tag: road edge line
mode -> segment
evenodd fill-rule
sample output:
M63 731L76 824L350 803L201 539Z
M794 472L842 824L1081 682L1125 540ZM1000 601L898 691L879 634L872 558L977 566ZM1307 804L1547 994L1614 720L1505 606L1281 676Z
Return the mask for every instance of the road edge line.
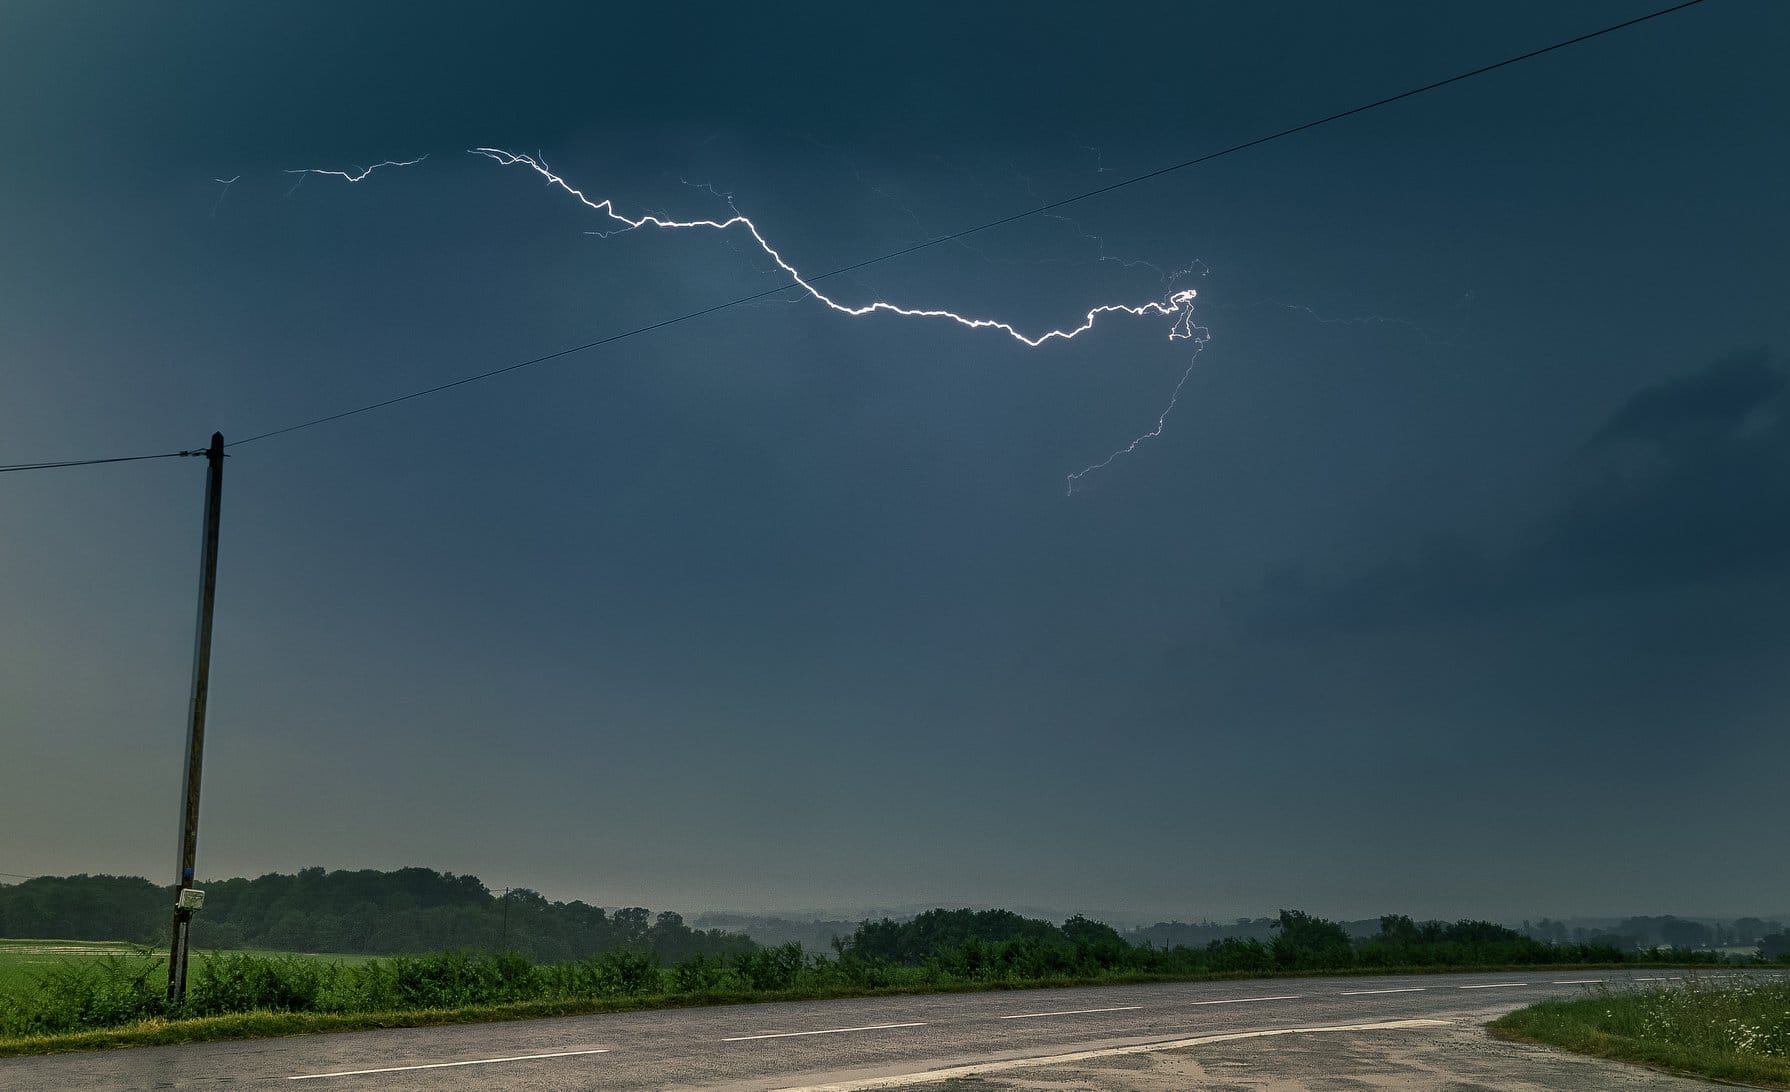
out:
M1379 1022L1271 1029L1217 1034L1117 1047L974 1064L896 1075L824 1084L796 1086L775 1090L779 1092L867 1092L1023 1068L1072 1063L1099 1058L1164 1051L1238 1040L1296 1034L1453 1027L1454 1021L1423 1018Z

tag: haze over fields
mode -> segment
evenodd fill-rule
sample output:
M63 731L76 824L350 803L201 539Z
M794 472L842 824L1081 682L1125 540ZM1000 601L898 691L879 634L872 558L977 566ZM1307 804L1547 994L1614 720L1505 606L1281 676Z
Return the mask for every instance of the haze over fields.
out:
M1122 317L1041 348L951 323L841 314L787 292L485 381L230 450L198 871L206 876L421 865L607 906L737 910L1008 905L1197 922L1303 907L1334 918L1783 914L1790 873L1769 865L1790 822L1790 310L1785 309L1790 6L1721 0L1374 112L823 282L853 307L883 298L1048 329L1194 287L1203 351L1162 316ZM673 318L784 284L740 230L589 234L613 225L528 169L465 153L486 146L526 153L625 216L752 217L788 262L821 273L1032 208L1643 13L1651 4L1493 4L1029 6L927 5L503 13L477 5L8 7L0 65L0 464L163 452L247 438ZM197 459L0 474L0 873L172 877L203 468ZM1120 449L1163 426L1066 496L1065 477Z

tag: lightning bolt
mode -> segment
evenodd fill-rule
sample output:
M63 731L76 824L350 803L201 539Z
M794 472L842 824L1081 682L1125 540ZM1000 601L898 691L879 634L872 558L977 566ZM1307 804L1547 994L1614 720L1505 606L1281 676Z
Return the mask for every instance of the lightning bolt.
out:
M302 183L304 176L315 175L338 177L350 183L358 183L363 181L375 171L388 167L409 167L420 163L428 158L427 154L407 161L385 161L365 167L357 167L355 171L346 171L310 168L290 169L283 173L301 176L298 182Z
M1183 388L1193 372L1198 356L1210 339L1210 333L1203 327L1189 327L1193 332L1185 336L1191 338L1194 346L1194 354L1173 390L1169 402L1162 411L1154 427L1150 430L1137 436L1124 446L1115 450L1104 459L1066 476L1066 496L1073 496L1082 478L1106 469L1115 461L1134 452L1142 444L1163 434L1169 416L1175 408Z
M970 329L997 331L1032 349L1057 340L1071 340L1093 329L1101 318L1108 315L1157 316L1171 319L1169 340L1191 340L1199 351L1209 341L1209 331L1194 322L1193 303L1198 293L1192 288L1171 289L1164 298L1136 304L1120 303L1099 304L1087 310L1078 324L1028 333L1006 320L971 316L947 309L910 307L879 299L862 305L845 304L821 291L778 251L750 218L739 212L727 195L731 215L724 219L679 220L651 213L630 217L617 210L611 198L594 199L552 170L541 158L490 147L469 149L469 154L485 157L505 167L523 167L606 219L608 226L586 232L604 238L640 229L742 231L803 294L834 312L854 318L880 314L948 322ZM1109 456L1067 477L1067 492L1072 495L1083 478L1104 468L1161 434L1192 369L1191 361L1155 426Z
M238 174L228 179L214 178L214 182L221 184L222 188L211 210L210 217L215 218L217 211L232 185L240 179L242 175Z
M1108 467L1144 443L1161 435L1200 354L1211 337L1208 330L1194 321L1195 289L1174 287L1181 278L1205 270L1202 262L1171 273L1148 263L1134 263L1106 256L1103 241L1082 231L1077 224L1062 217L1078 234L1101 245L1101 260L1117 261L1126 266L1145 265L1159 275L1166 291L1162 298L1138 303L1105 303L1090 307L1074 325L1028 332L1006 320L968 315L943 308L903 306L880 298L861 305L845 304L822 291L772 245L756 223L738 209L731 194L706 183L681 182L687 187L704 190L727 204L729 217L679 220L668 215L650 212L633 218L621 213L610 198L594 199L552 170L539 153L532 156L492 147L467 149L470 155L486 158L506 167L523 167L605 219L602 227L584 233L602 238L643 229L680 230L706 229L722 234L732 248L731 236L744 232L756 247L790 282L797 301L804 296L839 314L857 318L879 314L948 322L967 329L996 331L1032 349L1051 342L1072 340L1093 329L1103 317L1120 315L1169 318L1168 340L1193 342L1194 353L1153 428L1107 456L1066 477L1067 495L1074 495L1081 480ZM380 168L413 166L427 159L427 155L404 161L386 161L350 171L310 168L285 171L298 177L294 190L310 175L332 176L354 184L363 181Z

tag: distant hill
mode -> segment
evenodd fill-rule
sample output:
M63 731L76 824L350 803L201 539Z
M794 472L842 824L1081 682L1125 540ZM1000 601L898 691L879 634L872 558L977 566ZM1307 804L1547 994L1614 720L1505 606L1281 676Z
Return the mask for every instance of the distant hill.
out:
M774 946L793 942L801 944L805 950L815 953L832 952L833 940L850 938L858 928L857 921L809 919L760 915L728 911L712 911L697 915L694 921L696 927L718 929L746 935L761 945Z
M1196 923L1163 922L1123 932L1124 937L1130 944L1148 944L1161 949L1178 946L1203 947L1214 942L1230 939L1269 942L1274 939L1280 920L1274 917L1238 918L1229 924L1204 921ZM1364 938L1374 936L1380 929L1380 918L1337 922L1351 938Z
M380 954L415 953L455 948L514 949L539 960L570 959L621 947L649 949L669 963L694 955L740 952L757 946L746 936L717 929L692 929L678 914L635 907L609 911L580 902L554 902L529 889L511 889L506 897L495 895L476 877L416 868L327 872L318 866L297 873L203 882L207 903L194 922L193 943L199 948L240 948ZM171 890L139 877L78 875L36 878L0 888L0 936L103 940L160 943L165 937L172 906Z

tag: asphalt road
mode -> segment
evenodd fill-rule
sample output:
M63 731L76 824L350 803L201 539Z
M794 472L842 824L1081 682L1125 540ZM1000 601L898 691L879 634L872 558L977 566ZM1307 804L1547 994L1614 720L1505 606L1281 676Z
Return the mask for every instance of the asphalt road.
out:
M369 1089L777 1089L856 1084L880 1078L933 1073L979 1063L1066 1054L1221 1035L1434 1020L1477 1020L1548 997L1579 995L1600 980L1616 985L1632 980L1627 973L1531 971L1500 974L1304 978L867 998L603 1014L519 1022L333 1034L0 1060L0 1089L148 1089L206 1087L235 1082L277 1083L296 1092ZM1650 971L1634 973L1635 982L1667 980L1678 972ZM1313 1042L1325 1032L1298 1031Z

